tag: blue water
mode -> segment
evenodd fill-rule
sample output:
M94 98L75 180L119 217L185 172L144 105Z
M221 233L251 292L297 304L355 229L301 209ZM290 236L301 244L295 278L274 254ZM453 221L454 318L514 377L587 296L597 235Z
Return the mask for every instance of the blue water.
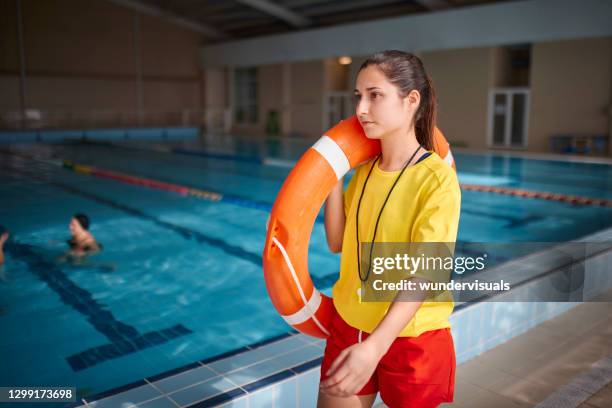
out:
M12 242L6 247L7 261L0 275L0 341L0 385L68 385L77 387L83 395L96 393L286 332L290 328L279 318L269 300L262 275L261 255L268 213L262 209L222 202L212 202L79 174L45 163L0 153L0 223L12 230ZM152 151L133 145L118 147L77 143L12 147L39 157L67 159L81 163L205 189L271 206L290 166L264 165L260 160L238 160ZM567 241L612 226L611 209L475 192L463 191L459 240L476 242ZM612 199L612 166L518 159L486 155L456 154L460 181ZM267 156L295 159L309 144L298 141L269 141L264 143L232 138L171 147L256 158ZM70 216L77 212L85 212L92 218L92 232L105 248L82 265L58 264L57 259L65 250ZM323 224L317 223L311 240L309 264L315 283L327 292L335 280L340 259L326 250Z

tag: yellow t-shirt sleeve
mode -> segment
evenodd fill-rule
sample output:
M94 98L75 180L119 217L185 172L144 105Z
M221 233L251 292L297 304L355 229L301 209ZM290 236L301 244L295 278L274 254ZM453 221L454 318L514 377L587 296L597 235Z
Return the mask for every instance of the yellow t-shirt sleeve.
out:
M410 242L456 242L460 213L461 193L457 179L455 174L449 174L440 181L438 185L434 187L423 201L422 206L415 220L410 238Z
M445 176L438 185L434 187L425 199L413 226L411 240L411 251L413 256L423 254L429 257L438 257L445 260L454 255L454 246L457 236L460 212L461 194L455 173ZM434 282L448 282L452 270L431 268L425 271L416 271L415 276Z

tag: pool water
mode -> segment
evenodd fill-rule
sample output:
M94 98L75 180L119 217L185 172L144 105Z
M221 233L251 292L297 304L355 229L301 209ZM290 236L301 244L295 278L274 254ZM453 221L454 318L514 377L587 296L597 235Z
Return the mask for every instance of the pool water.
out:
M75 173L50 164L0 152L0 222L12 231L11 241L6 248L7 261L0 274L0 323L3 335L0 339L0 385L76 386L82 395L96 393L284 333L290 329L274 310L266 291L260 262L268 211L290 167L264 164L265 162L155 151L134 145L114 146L100 144L62 143L45 145L21 145L10 149L42 157L51 157L205 189L263 204L252 207L204 200ZM463 191L459 241L474 242L567 241L612 226L612 209L476 192ZM612 199L612 166L509 158L490 155L456 154L460 181ZM180 148L252 157L271 156L294 160L308 145L298 141L266 143L240 139L226 139L221 141L184 145ZM103 252L80 264L57 262L66 249L69 218L76 212L86 212L92 219L91 231L104 246ZM310 245L309 266L316 285L328 294L338 272L339 257L327 251L322 223L316 223Z

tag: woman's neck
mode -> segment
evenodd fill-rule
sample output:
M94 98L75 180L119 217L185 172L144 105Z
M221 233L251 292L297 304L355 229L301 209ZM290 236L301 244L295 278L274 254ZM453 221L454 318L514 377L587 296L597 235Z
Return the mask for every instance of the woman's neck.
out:
M413 129L407 132L399 132L387 135L381 139L381 158L379 164L379 168L384 171L395 171L400 170L405 166L407 162L415 152L419 146L414 130ZM414 156L411 165L418 159L418 155Z

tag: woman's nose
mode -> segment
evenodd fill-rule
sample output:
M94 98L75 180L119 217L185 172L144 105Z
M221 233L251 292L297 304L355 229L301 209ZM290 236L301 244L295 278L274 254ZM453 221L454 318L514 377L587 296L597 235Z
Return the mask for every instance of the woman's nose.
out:
M358 116L363 115L368 113L368 109L369 109L367 102L362 99L363 100L358 101L356 107L356 113Z

